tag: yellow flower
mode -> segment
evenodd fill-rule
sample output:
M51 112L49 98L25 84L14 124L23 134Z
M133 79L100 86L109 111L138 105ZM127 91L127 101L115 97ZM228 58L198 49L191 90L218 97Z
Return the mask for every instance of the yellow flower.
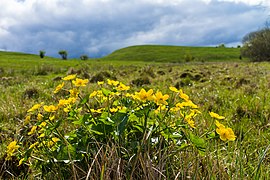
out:
M56 142L60 141L60 139L56 137L53 137L52 140L55 144Z
M72 80L76 78L76 74L73 74L69 75L63 78L62 79L66 81Z
M226 128L223 124L219 123L220 122L216 120L215 125L216 123L217 129L216 127L216 132L220 135L220 139L224 141L230 140L228 141L233 141L237 138L236 137L232 129L230 128Z
M40 125L40 127L45 127L47 124L44 120Z
M42 138L45 137L45 134L43 133L39 135L38 138Z
M104 81L98 81L97 84L99 85L103 85L104 83Z
M169 87L169 88L171 91L179 93L180 91L175 87Z
M112 112L113 113L118 111L118 108L110 108L110 112Z
M52 105L46 106L46 105L43 107L46 112L54 112L59 108L56 106Z
M119 81L118 81L107 79L107 83L110 85L117 86L119 83Z
M39 144L39 142L35 142L35 143L30 145L29 149L31 149L35 147Z
M125 91L130 89L130 86L127 86L120 82L120 83L117 87L116 89L120 91Z
M195 124L194 120L188 119L185 121L191 126L189 127L195 128Z
M39 113L37 116L37 120L41 121L42 120L44 116L43 115Z
M91 98L95 97L98 93L97 91L93 91L89 96L89 98Z
M14 152L21 146L17 145L17 141L12 141L7 147L6 154L7 152L7 156L6 159L9 160L10 160L13 155L14 157Z
M169 98L169 95L165 94L166 95L161 94L163 93L159 91L157 92L156 93L153 97L154 98L154 102L158 105L166 105L169 104L165 101Z
M79 90L77 89L72 89L70 90L69 90L71 98L72 97L73 97L77 98L79 93Z
M146 100L150 101L153 100L153 89L151 89L146 92L144 88L143 88L139 91L141 92L135 92L134 98L139 100L143 102L148 101Z
M90 81L88 79L84 79L76 78L77 79L72 81L72 82L76 87L85 86L86 86L86 84Z
M182 89L180 89L179 92L180 93L179 96L181 98L188 102L189 100L190 102L189 96L187 94L183 93Z
M31 116L29 115L27 116L26 117L24 121L24 125L30 124L29 123L31 119Z
M221 120L226 118L223 116L218 115L218 114L213 112L209 112L209 113L212 118L218 119Z
M41 104L36 104L26 112L32 112L38 109L43 105Z
M28 131L28 135L30 135L34 134L37 128L37 126L33 126L30 131L29 133Z
M178 108L190 107L195 109L199 107L198 106L194 104L190 99L189 101L181 102L182 103L177 103L175 106Z
M23 161L24 163L24 158L23 158L21 159L20 160L18 166L22 165Z
M64 81L63 83L58 85L54 91L54 93L58 93L63 87L64 85Z

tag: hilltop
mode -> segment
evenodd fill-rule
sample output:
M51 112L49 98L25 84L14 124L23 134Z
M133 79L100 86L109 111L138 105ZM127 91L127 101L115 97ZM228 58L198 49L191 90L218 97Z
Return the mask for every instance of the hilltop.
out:
M199 47L177 46L153 45L140 45L136 46L132 46L124 48L117 50L110 54L100 59L107 60L133 61L146 61L167 62L176 62L199 61L239 61L240 57L240 48L213 47Z

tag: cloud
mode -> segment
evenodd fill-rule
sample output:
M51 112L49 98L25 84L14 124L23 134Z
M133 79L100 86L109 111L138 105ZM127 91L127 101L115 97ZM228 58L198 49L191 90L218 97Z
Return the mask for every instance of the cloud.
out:
M45 50L47 55L59 57L58 51L62 49L66 49L71 57L78 57L82 54L87 54L91 57L103 56L119 48L132 45L143 44L193 45L198 46L216 45L221 43L232 44L240 43L243 36L247 33L256 30L264 25L268 15L265 9L269 5L267 0L263 1L223 0L117 0L18 0L0 1L1 10L0 15L0 49L4 49L14 51L22 51L32 53L38 53L39 50Z

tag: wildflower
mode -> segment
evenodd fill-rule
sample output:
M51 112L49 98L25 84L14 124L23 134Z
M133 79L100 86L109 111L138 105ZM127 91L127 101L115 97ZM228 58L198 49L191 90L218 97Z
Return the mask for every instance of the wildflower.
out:
M23 158L21 159L20 160L18 166L22 165L22 163L26 160Z
M17 141L12 141L7 147L6 154L7 152L7 156L6 159L9 160L10 160L13 155L14 157L14 152L21 146L17 145Z
M46 112L54 112L59 108L56 106L52 105L46 106L46 105L43 107Z
M54 91L55 94L59 92L63 87L64 85L64 81L63 83L58 85Z
M118 108L110 108L110 112L113 113L118 111Z
M209 113L212 118L218 119L221 120L226 118L223 116L218 115L218 114L213 112L209 112Z
M169 95L165 94L166 95L162 95L162 92L159 91L157 92L156 93L153 97L156 104L159 105L166 105L169 104L165 101L169 98Z
M77 89L72 89L68 91L70 92L70 97L74 97L77 98L79 93L79 90Z
M45 137L45 134L43 133L39 135L38 138L42 138Z
M76 80L73 80L72 83L77 87L86 86L86 84L90 81L88 79L84 79L76 78Z
M117 86L119 83L119 81L118 81L107 79L107 83L110 85Z
M67 81L72 80L76 78L76 74L71 74L73 75L69 75L63 78L61 78L65 81Z
M103 85L104 83L104 81L98 81L97 84L99 85Z
M217 121L216 122L216 127L217 125L216 132L220 135L220 139L223 141L233 141L237 138L236 137L232 129L231 128L227 128L222 124Z
M116 89L120 91L125 91L130 89L130 86L127 86L120 82L120 83L117 87Z
M35 147L39 144L39 142L35 142L35 143L30 145L29 149L31 149Z
M41 121L42 120L44 116L43 115L39 113L37 116L37 120Z
M180 93L179 96L181 98L188 102L189 100L190 102L189 96L187 94L183 93L182 89L180 89L179 92Z
M93 91L89 96L89 98L91 98L95 97L98 93L97 91Z
M27 116L26 117L24 121L24 125L30 124L29 123L31 119L31 116L29 115Z
M45 127L47 124L44 120L39 126L41 127Z
M139 100L143 102L147 101L148 99L148 101L153 99L153 89L151 89L146 92L144 88L143 88L139 91L141 92L135 92L134 98Z
M182 103L177 103L175 106L178 108L190 107L195 109L199 107L198 106L194 104L190 99L189 101L181 102Z
M174 92L179 93L180 91L175 87L169 87L170 90Z
M28 135L30 135L34 134L37 128L37 126L33 126L30 131L29 133L28 131Z
M60 141L60 139L56 137L53 137L52 140L55 144L56 142Z
M41 104L36 104L26 112L32 112L38 109L43 105Z

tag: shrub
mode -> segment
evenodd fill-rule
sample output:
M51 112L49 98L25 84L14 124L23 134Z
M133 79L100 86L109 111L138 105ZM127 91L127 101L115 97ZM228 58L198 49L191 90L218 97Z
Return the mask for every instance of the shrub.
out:
M67 55L68 55L67 51L63 50L61 50L57 53L62 57L63 60L67 60Z
M241 50L241 53L243 57L247 57L251 59L253 61L270 61L270 28L268 27L265 28L248 34L243 38L243 44L244 44Z
M82 60L88 60L89 57L86 55L81 55L80 58Z
M98 82L99 89L84 93L88 88L88 80L77 78L75 74L63 78L64 82L60 83L53 92L56 96L61 90L70 93L65 99L55 97L57 102L48 104L38 103L28 110L23 126L27 130L25 134L21 134L7 146L6 155L7 160L16 157L19 161L18 166L28 165L31 171L41 174L42 179L58 178L63 179L77 178L96 179L174 179L178 177L182 169L191 168L191 164L183 165L180 156L185 156L183 152L192 152L194 157L205 154L207 140L218 140L215 131L224 142L236 140L232 129L226 127L218 121L226 118L210 111L210 116L215 119L216 131L212 126L207 129L202 129L197 124L201 113L198 106L192 102L189 96L182 91L174 87L170 87L170 94L165 94L158 90L149 89L132 92L130 87L118 81L112 80L105 82ZM194 164L194 171L198 171L198 166Z
M45 56L46 51L41 50L40 52L39 50L39 54L40 58L44 58Z

